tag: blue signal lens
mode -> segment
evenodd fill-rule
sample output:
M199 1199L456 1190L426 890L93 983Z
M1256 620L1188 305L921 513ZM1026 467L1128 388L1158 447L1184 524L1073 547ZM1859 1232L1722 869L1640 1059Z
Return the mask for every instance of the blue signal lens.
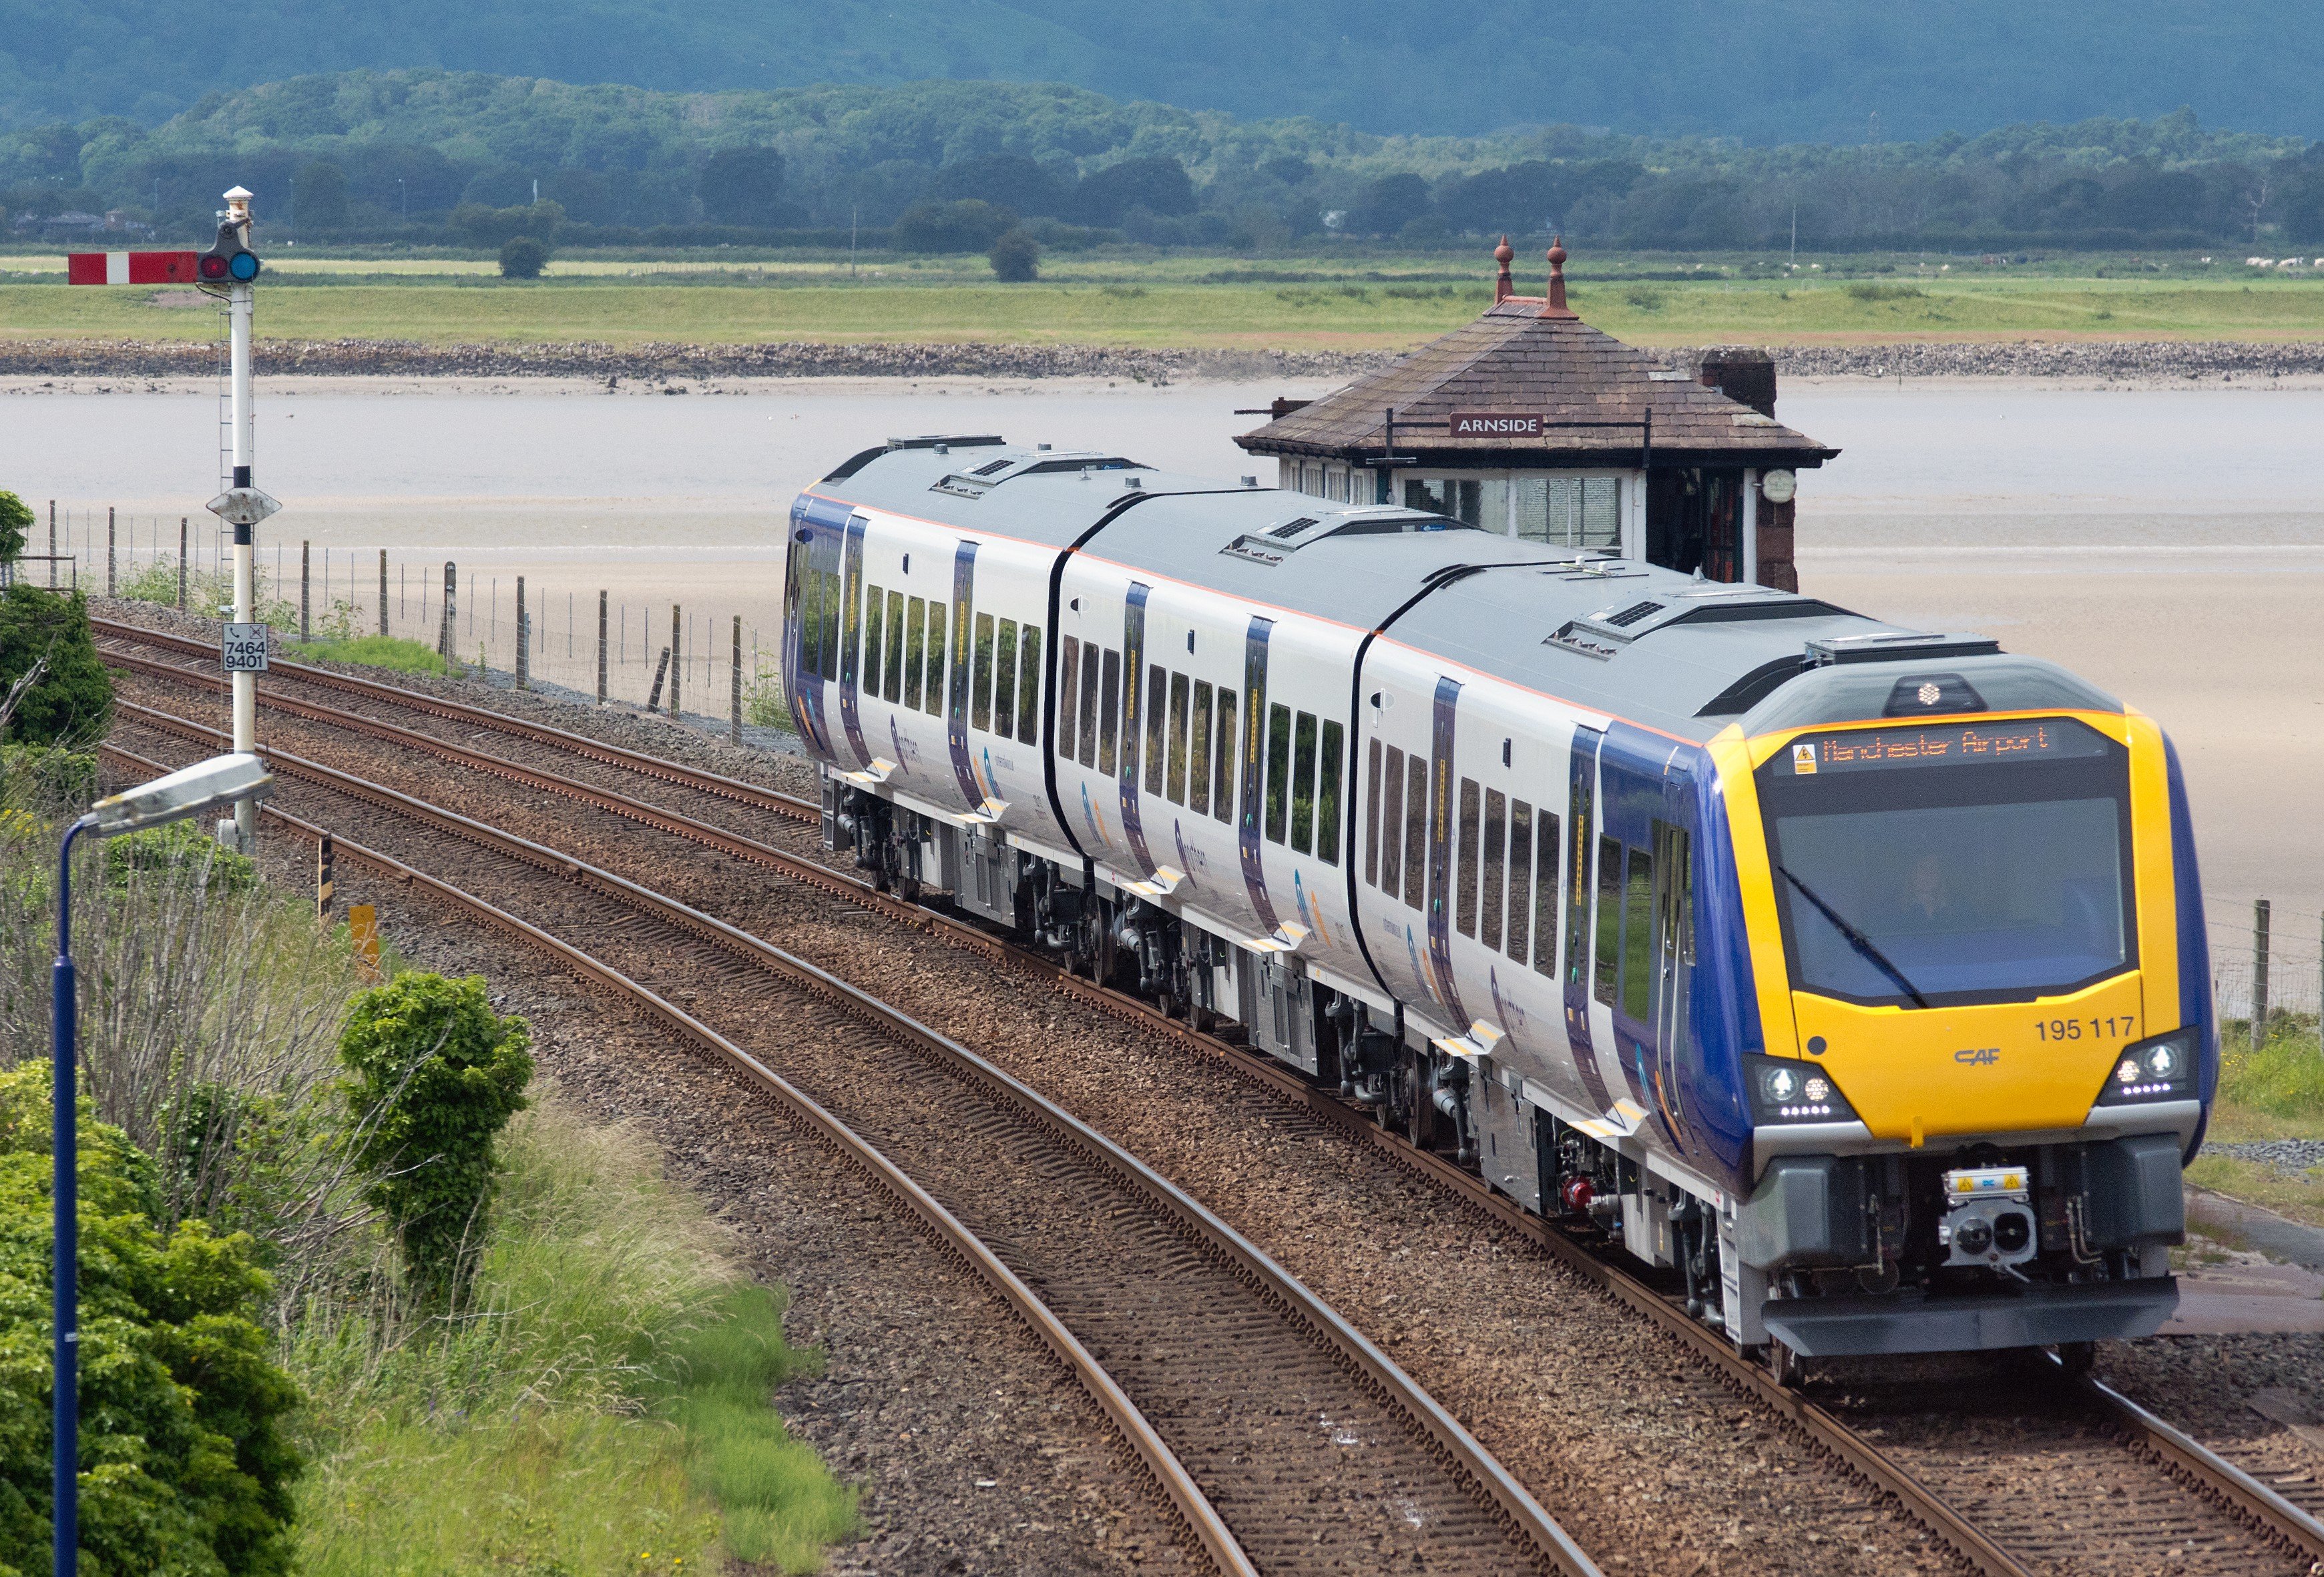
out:
M256 279L261 268L261 260L254 254L244 252L233 254L229 260L229 271L233 279L238 281L246 282Z

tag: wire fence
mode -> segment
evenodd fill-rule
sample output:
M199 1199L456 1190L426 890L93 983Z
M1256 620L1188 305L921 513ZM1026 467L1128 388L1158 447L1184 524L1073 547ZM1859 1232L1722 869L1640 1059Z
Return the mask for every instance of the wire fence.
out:
M673 692L687 714L761 727L786 728L772 633L737 612L613 597L610 588L566 585L388 549L351 549L280 540L261 546L254 561L254 613L280 638L327 656L331 648L382 636L422 646L467 670L617 703L669 710ZM48 521L36 523L15 576L31 583L143 601L216 620L230 612L232 531L207 515L173 517L51 506ZM371 652L364 660L392 660L399 654ZM43 554L48 531L56 546Z
M2297 914L2278 909L2266 900L2240 904L2226 898L2205 899L2217 1010L2221 1019L2250 1019L2263 996L2269 1019L2286 1014L2313 1018L2324 1013L2324 913Z

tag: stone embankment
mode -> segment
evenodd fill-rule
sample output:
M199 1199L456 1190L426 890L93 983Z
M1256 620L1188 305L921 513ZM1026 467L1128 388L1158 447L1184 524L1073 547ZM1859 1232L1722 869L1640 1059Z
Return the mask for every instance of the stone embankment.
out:
M1386 352L1162 349L991 344L650 344L615 346L600 343L428 345L402 340L262 340L255 366L262 376L503 378L540 377L680 386L691 382L763 378L1098 378L1159 384L1182 378L1331 380L1356 376L1395 359ZM2019 341L1788 346L1773 348L1780 373L1789 376L2049 378L2114 382L2324 375L2324 343ZM207 342L29 339L0 343L0 377L163 379L213 375L217 348ZM1660 353L1674 366L1695 365L1701 352L1680 349Z

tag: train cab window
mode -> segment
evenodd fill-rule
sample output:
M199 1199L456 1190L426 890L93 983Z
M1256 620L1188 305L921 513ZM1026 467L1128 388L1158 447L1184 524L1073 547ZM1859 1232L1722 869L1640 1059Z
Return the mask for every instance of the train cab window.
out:
M1164 792L1167 672L1159 664L1148 665L1142 708L1145 791L1159 798Z
M1188 715L1191 698L1190 678L1184 674L1173 673L1169 681L1168 748L1167 784L1167 796L1173 803L1185 805L1188 776Z
M1506 940L1507 954L1521 964L1528 962L1533 901L1532 820L1534 809L1527 801L1511 800L1509 806L1508 859L1508 917Z
M1620 964L1623 847L1614 837L1600 835L1598 844L1598 871L1596 887L1598 911L1595 929L1594 993L1598 1001L1611 1008L1616 1002Z
M865 696L876 696L881 692L881 660L884 654L884 625L885 595L881 587L873 586L867 588L864 600L862 656L861 687Z
M1653 860L1646 849L1628 849L1621 998L1623 1012L1634 1019L1644 1020L1650 1016L1654 979L1653 922L1655 908Z
M1188 746L1191 764L1188 786L1187 807L1198 815L1209 814L1211 803L1213 687L1208 682L1196 680L1192 684Z
M1120 715L1121 659L1119 651L1106 648L1102 659L1103 679L1100 705L1100 729L1098 745L1098 770L1111 778L1116 774L1116 750Z
M1342 849L1341 825L1341 795L1344 750L1344 729L1337 721L1327 721L1322 724L1317 796L1317 855L1326 862L1337 865Z
M1014 620L1000 619L994 641L992 708L994 732L1005 740L1015 733L1019 624Z
M1100 721L1100 678L1102 649L1084 645L1083 650L1080 709L1078 761L1085 767L1093 767L1096 760L1096 742Z
M1480 788L1477 780L1464 778L1461 780L1458 829L1458 845L1454 867L1456 923L1462 936L1477 936L1480 877Z
M1277 844L1285 843L1289 803L1289 782L1291 747L1291 711L1287 706L1277 704L1268 706L1265 792L1264 829L1267 841Z
M1406 788L1405 803L1404 902L1416 910L1423 908L1426 872L1427 822L1429 811L1429 769L1426 761L1416 754L1406 758Z
M1368 742L1364 822L1365 832L1364 881L1375 887L1379 886L1381 806L1383 763L1383 745L1376 737Z
M1317 721L1314 715L1303 711L1296 714L1290 791L1291 807L1290 845L1298 853L1308 853L1314 851L1313 836Z
M1220 822L1231 823L1235 820L1234 788L1237 760L1240 742L1236 725L1238 702L1235 690L1222 687L1217 691L1216 755L1211 813Z
M908 599L906 624L906 646L903 668L903 705L910 709L921 709L923 695L923 676L927 623L925 600L914 595Z
M903 594L891 590L886 594L887 613L887 631L883 697L890 703L899 702L901 693L906 642L906 599Z
M1076 637L1067 635L1061 638L1057 696L1058 705L1056 735L1058 754L1067 759L1074 759L1078 744L1077 709L1081 643Z
M1498 951L1501 945L1507 862L1508 827L1506 798L1500 791L1487 789L1484 795L1484 813L1480 843L1481 881L1479 940L1488 948Z
M995 632L995 620L990 613L976 613L973 620L973 645L972 656L971 712L973 725L979 729L988 731L992 727L991 688Z
M1393 900L1401 889L1403 807L1406 758L1401 749L1388 746L1379 784L1381 799L1378 826L1380 847L1378 887Z
M945 707L945 681L946 670L946 604L931 600L927 604L927 665L925 691L925 710L933 715L943 715Z
M1028 622L1021 627L1019 644L1018 739L1021 743L1036 743L1038 738L1042 673L1041 669L1041 627Z

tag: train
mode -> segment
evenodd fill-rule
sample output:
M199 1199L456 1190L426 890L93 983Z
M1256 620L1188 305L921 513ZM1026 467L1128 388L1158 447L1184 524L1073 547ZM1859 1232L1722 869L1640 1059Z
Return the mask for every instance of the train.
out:
M1537 1213L1600 1231L1735 1345L1790 1373L1809 1359L2037 1347L2085 1365L2096 1341L2153 1333L2177 1305L2168 1251L2185 1233L2181 1172L2200 1145L2219 1065L2194 840L2178 758L2155 722L2068 671L1978 636L1911 631L1804 595L1498 535L1443 514L1162 472L1123 456L969 435L893 439L856 454L798 494L788 516L782 635L784 704L822 775L825 839L886 890L931 893L1194 1024L1223 1027Z

